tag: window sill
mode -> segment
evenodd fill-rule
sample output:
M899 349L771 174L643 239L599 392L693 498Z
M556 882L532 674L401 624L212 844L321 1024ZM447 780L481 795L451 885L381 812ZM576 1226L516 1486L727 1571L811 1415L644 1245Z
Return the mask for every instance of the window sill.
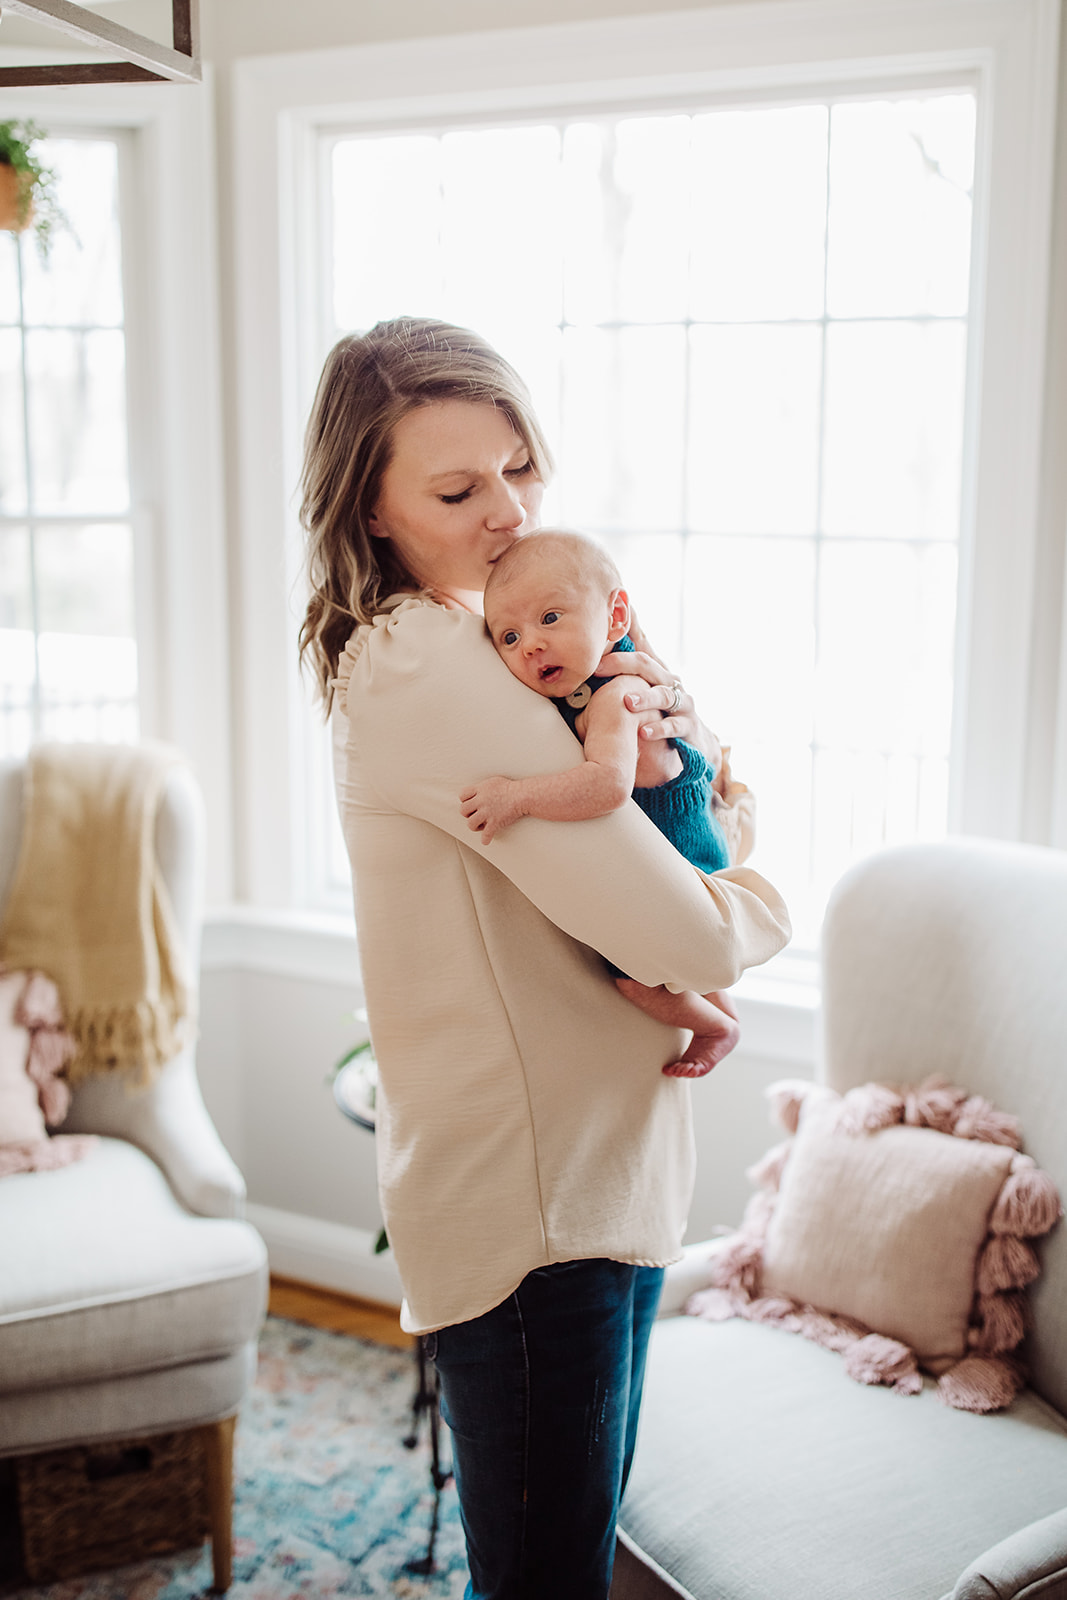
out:
M202 972L242 971L341 986L352 991L355 1004L361 999L356 932L351 915L271 910L234 904L207 912L203 929L201 968ZM810 1072L815 1059L816 1022L819 1000L817 963L813 958L786 951L765 966L749 971L733 990L741 1017L746 1054L794 1063Z

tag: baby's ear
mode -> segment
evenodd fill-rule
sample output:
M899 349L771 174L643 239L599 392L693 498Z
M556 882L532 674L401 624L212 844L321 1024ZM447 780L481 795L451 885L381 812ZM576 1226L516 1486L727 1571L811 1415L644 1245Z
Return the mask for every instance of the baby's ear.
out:
M610 621L608 636L609 642L615 643L627 633L630 625L630 605L627 592L621 588L613 590L609 599Z

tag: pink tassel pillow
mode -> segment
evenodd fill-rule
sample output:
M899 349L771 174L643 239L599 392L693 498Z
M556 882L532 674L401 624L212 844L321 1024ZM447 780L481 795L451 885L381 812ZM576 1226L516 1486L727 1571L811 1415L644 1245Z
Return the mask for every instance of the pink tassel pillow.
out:
M40 972L0 971L0 1177L14 1173L58 1168L82 1157L95 1142L93 1136L48 1137L47 1127L61 1123L69 1108L70 1090L62 1074L74 1051L74 1042L64 1029L58 994L52 981Z
M1009 1404L1025 1378L1015 1353L1028 1326L1025 1288L1040 1272L1031 1240L1049 1231L1063 1211L1052 1181L1023 1153L1017 1121L963 1090L934 1079L917 1089L868 1084L841 1097L827 1088L803 1081L774 1084L768 1092L779 1119L792 1137L770 1151L749 1175L758 1186L739 1229L712 1262L713 1287L692 1297L686 1310L713 1321L738 1316L776 1324L844 1353L847 1372L860 1382L888 1384L904 1394L921 1390L920 1367L938 1377L939 1397L962 1410L989 1411Z

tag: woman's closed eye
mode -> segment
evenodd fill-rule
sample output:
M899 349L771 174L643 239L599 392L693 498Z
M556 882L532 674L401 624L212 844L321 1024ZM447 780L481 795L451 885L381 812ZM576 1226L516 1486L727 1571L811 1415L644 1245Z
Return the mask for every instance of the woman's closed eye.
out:
M535 473L535 468L531 459L527 459L523 464L505 470L504 476L510 479L520 479ZM449 505L461 504L472 495L476 486L472 484L463 490L454 494L443 494L438 497L442 502Z

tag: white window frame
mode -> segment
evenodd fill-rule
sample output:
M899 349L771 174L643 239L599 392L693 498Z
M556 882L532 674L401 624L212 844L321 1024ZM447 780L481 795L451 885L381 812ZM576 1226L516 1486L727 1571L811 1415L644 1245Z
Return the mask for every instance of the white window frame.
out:
M91 86L7 91L3 116L33 119L58 135L96 130L122 133L120 159L129 434L134 543L141 737L170 741L187 756L202 786L207 817L206 893L210 902L227 902L233 897L229 634L223 496L214 194L214 154L210 87L166 85ZM0 64L12 63L24 52L0 49Z
M249 900L265 907L309 904L306 695L295 668L295 635L300 613L302 550L296 510L302 432L316 377L302 353L316 347L317 170L315 129L342 120L353 127L411 127L423 119L645 105L709 94L725 104L839 90L846 84L877 90L964 79L976 83L980 104L968 388L977 450L965 464L951 828L1010 839L1024 836L1028 801L1027 750L1033 695L1029 641L1036 606L1052 188L1056 114L1059 0L779 0L691 11L375 45L239 62L234 69L235 245L244 632L257 646L246 659L242 757L252 804L244 820Z

